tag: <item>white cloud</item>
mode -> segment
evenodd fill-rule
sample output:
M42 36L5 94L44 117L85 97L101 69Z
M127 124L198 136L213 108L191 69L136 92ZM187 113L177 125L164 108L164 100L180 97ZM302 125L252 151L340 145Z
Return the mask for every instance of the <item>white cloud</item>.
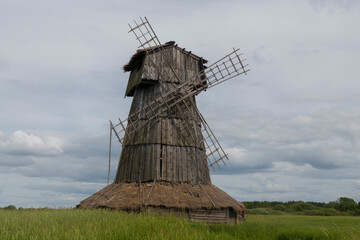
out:
M2 133L0 136L0 152L9 154L18 155L46 156L52 156L59 155L63 153L63 148L64 142L61 138L52 136L39 136L19 130L14 132L11 136L7 137Z

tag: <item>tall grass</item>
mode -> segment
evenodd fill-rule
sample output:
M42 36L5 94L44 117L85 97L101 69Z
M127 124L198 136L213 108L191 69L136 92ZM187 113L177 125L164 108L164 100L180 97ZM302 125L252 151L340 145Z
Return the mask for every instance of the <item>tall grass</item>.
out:
M30 210L0 211L0 239L116 239L230 239L277 239L281 240L292 239L360 239L360 218L352 217L324 217L302 216L291 216L287 215L277 216L250 215L244 225L211 225L190 223L186 219L170 216L159 216L102 210L52 209L44 210Z

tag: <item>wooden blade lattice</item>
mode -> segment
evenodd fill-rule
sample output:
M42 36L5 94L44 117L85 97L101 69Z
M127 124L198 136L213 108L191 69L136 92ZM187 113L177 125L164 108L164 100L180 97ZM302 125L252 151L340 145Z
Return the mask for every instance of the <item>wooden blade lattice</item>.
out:
M114 131L120 143L124 143L126 125L130 127L125 135L130 135L143 128L146 123L140 123L139 119L145 118L149 120L156 118L161 114L175 107L178 108L179 103L186 106L185 110L179 111L182 115L186 115L190 108L185 101L205 90L228 80L242 74L246 74L249 70L244 62L239 56L243 55L238 53L239 49L234 49L231 53L220 59L199 73L194 77L186 81L181 81L172 67L166 56L163 56L164 63L172 70L174 77L178 78L179 82L184 82L175 87L167 90L165 94L163 93L157 98L146 106L135 113L130 115L127 119L121 120L114 126L111 122L111 127ZM205 144L207 156L205 157L208 161L209 166L213 166L221 161L225 164L224 159L227 159L227 156L210 128L201 114L197 109L195 104L193 104L201 122L204 139L202 140ZM157 37L145 16L145 19L140 18L141 24L134 21L135 25L133 28L129 23L130 28L129 32L133 32L137 40L140 44L139 48L145 49L146 54L150 54L156 49L161 51L163 47ZM169 77L169 74L164 74L162 69L159 69L159 74L162 81ZM185 140L192 136L192 126L185 126L190 136L182 136ZM158 64L152 64L161 68Z
M140 48L144 49L148 48L151 48L155 46L161 45L161 44L157 36L153 30L151 26L146 17L144 17L144 19L140 17L140 19L141 23L137 23L134 19L134 22L135 26L133 27L129 24L128 24L130 28L129 33L131 32L135 35L136 39L140 44L141 45L137 47Z

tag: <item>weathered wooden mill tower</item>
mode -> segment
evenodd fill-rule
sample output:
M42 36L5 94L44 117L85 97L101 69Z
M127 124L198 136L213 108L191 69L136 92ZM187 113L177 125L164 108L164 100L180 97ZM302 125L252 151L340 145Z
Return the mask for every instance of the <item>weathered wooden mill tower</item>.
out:
M111 130L122 145L122 150L116 176L114 182L81 202L78 208L96 208L101 207L132 211L150 211L171 212L188 215L191 220L200 220L210 222L238 222L244 220L245 207L218 188L211 184L209 168L224 162L227 156L208 125L196 106L195 96L203 91L248 71L236 48L229 54L207 67L205 65L207 61L177 46L173 41L161 44L147 19L140 18L141 23L135 23L135 27L130 26L130 32L134 33L141 47L124 67L124 71L131 71L125 96L132 96L133 100L128 119L121 120L115 125L110 121Z

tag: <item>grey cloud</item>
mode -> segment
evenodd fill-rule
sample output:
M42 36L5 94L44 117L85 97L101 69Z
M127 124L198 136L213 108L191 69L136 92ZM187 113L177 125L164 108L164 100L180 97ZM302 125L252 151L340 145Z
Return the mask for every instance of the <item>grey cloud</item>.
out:
M107 178L108 158L108 136L93 136L89 135L79 136L75 136L59 134L52 133L51 138L49 134L41 133L36 133L28 134L19 130L21 137L31 138L32 146L26 146L26 142L21 138L20 144L16 150L12 151L10 144L15 144L10 141L6 142L6 147L3 143L3 152L0 156L0 165L10 168L12 172L22 174L23 176L36 178L41 177L51 179L59 178L70 179L75 181L92 182L105 182ZM112 153L111 180L115 173L118 160L120 155L121 145L114 141L112 149ZM55 143L61 143L61 152L56 152L56 154L51 154L53 145L49 144L43 139L56 138ZM35 149L31 149L35 142L36 144Z
M2 58L0 55L0 70L4 70L12 64L9 62L9 61L1 59Z
M309 55L318 54L319 52L319 50L317 49L313 49L311 50L297 50L292 52L292 54L301 56L305 56Z
M4 167L10 168L14 167L27 166L33 165L35 163L33 159L31 157L27 156L13 156L5 154L0 153L0 165L5 171ZM1 171L3 171L2 169Z
M243 191L247 193L262 193L264 194L269 193L273 194L280 193L288 193L294 191L293 188L287 185L273 184L267 183L269 184L259 185L250 185L244 186L240 185L236 185L233 187L234 189Z
M270 171L273 167L273 162L281 161L301 165L309 164L317 169L334 169L345 168L349 165L358 165L360 149L358 138L360 131L358 119L360 113L350 112L325 111L307 115L290 116L282 118L271 115L261 113L250 115L247 113L238 112L236 120L227 119L228 123L223 125L216 125L215 133L220 133L220 137L227 145L233 147L227 149L230 157L229 170L221 170L220 172L235 174Z
M241 174L256 173L269 171L273 166L273 163L270 162L266 163L259 163L255 164L252 166L237 164L236 165L230 162L231 163L228 162L226 166L220 166L219 168L215 165L214 169L210 169L211 176L212 175L216 175L231 174L236 175Z
M47 184L37 184L25 185L25 187L31 189L41 191L53 192L55 193L60 192L64 194L73 194L90 195L99 190L99 187L102 187L106 184L91 183L73 182L75 181L69 182L64 181L66 182L51 182Z
M65 156L48 159L36 159L34 164L30 167L24 168L18 168L13 171L27 177L42 178L62 178L75 181L92 182L106 182L107 176L107 162L106 156L99 158L82 158L82 159L71 157L64 155ZM114 165L112 169L114 170Z
M359 2L356 0L308 0L309 4L316 10L322 10L324 9L330 12L332 12L336 10L342 10L349 11L353 9L354 8L359 6Z
M348 196L357 199L358 197L354 191L354 188L351 180L331 178L311 178L305 177L299 173L302 167L296 167L286 175L281 172L270 172L259 174L247 174L243 176L227 175L214 176L215 184L223 189L240 201L251 201L256 200L261 201L265 200L270 201L288 201L292 200L315 201L322 201L326 202L334 200L342 196ZM258 178L262 178L259 182ZM222 182L218 180L222 178Z
M316 179L321 179L350 180L355 180L359 179L359 173L358 175L359 170L358 170L360 166L356 165L342 165L344 166L340 169L336 169L322 170L318 171L317 169L308 170L308 171L300 173L301 175L301 176L305 178ZM295 173L295 174L299 174L299 173Z
M101 135L97 136L85 135L81 135L77 136L72 136L68 138L67 143L65 150L65 154L75 156L80 158L95 157L103 157L108 155L109 146L108 148L109 140L109 136ZM117 146L117 142L115 142L113 151L119 150L119 143Z
M251 57L251 59L255 62L259 64L266 64L275 63L275 61L269 56L268 55L266 47L262 46L257 49L257 50L252 52Z
M87 156L92 150L90 145L83 151L86 152L85 156L81 155L76 155L80 153L75 153L75 155L69 155L65 154L61 156L49 158L35 159L35 163L31 167L25 168L19 168L15 171L27 177L61 178L77 181L88 182L106 182L108 165L108 157L107 153L101 154L97 153L93 156ZM112 180L116 171L117 164L119 157L115 152L112 156L111 174L110 179Z

